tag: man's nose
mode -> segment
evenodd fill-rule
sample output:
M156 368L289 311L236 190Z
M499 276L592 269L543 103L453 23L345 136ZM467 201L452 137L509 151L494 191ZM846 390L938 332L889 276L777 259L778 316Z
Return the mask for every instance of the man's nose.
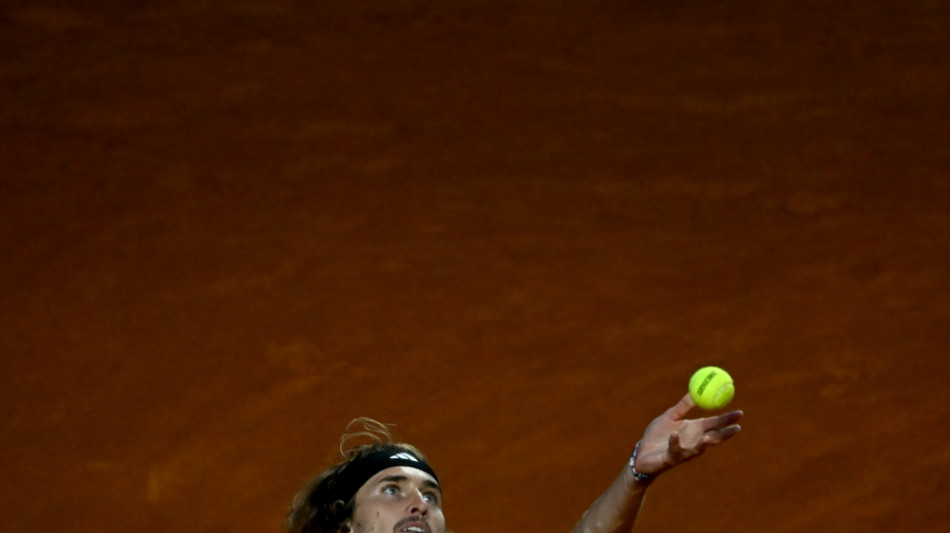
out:
M423 494L419 490L414 490L411 494L408 507L411 515L412 514L426 515L428 511L428 505Z

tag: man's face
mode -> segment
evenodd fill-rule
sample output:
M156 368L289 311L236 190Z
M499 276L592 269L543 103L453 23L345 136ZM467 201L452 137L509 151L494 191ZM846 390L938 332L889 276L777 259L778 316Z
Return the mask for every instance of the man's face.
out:
M344 523L344 529L354 533L445 533L445 520L442 509L441 491L435 479L427 473L411 467L395 466L381 471L368 480L356 493L352 517Z

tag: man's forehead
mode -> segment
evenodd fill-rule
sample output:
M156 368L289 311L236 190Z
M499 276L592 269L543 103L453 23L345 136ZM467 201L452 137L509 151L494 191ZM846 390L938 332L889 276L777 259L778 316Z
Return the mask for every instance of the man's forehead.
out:
M368 480L363 487L373 486L385 481L397 482L406 481L415 482L436 488L440 487L434 477L425 471L408 466L393 466L380 471Z

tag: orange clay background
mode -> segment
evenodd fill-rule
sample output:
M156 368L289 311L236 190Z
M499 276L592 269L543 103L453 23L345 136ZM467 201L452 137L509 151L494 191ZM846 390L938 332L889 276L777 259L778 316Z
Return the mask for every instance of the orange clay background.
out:
M7 532L279 532L284 511L303 480L325 467L348 420L362 415L397 424L395 432L426 450L445 483L447 515L457 533L509 530L565 533L620 470L647 422L681 397L691 372L704 364L724 365L738 381L735 405L747 413L738 438L665 476L652 488L637 530L644 532L880 532L942 530L950 504L947 388L950 371L950 178L948 101L950 8L945 1L514 1L198 0L176 1L2 0L0 14L0 328L2 417L0 519Z

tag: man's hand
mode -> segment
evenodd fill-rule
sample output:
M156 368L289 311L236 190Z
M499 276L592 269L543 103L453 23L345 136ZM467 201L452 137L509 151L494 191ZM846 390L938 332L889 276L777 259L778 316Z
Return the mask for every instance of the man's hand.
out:
M738 410L715 416L695 419L685 419L686 415L696 406L687 393L679 402L649 424L646 429L639 448L635 467L638 472L654 476L703 453L707 447L716 445L727 440L740 431L739 421L744 413Z

